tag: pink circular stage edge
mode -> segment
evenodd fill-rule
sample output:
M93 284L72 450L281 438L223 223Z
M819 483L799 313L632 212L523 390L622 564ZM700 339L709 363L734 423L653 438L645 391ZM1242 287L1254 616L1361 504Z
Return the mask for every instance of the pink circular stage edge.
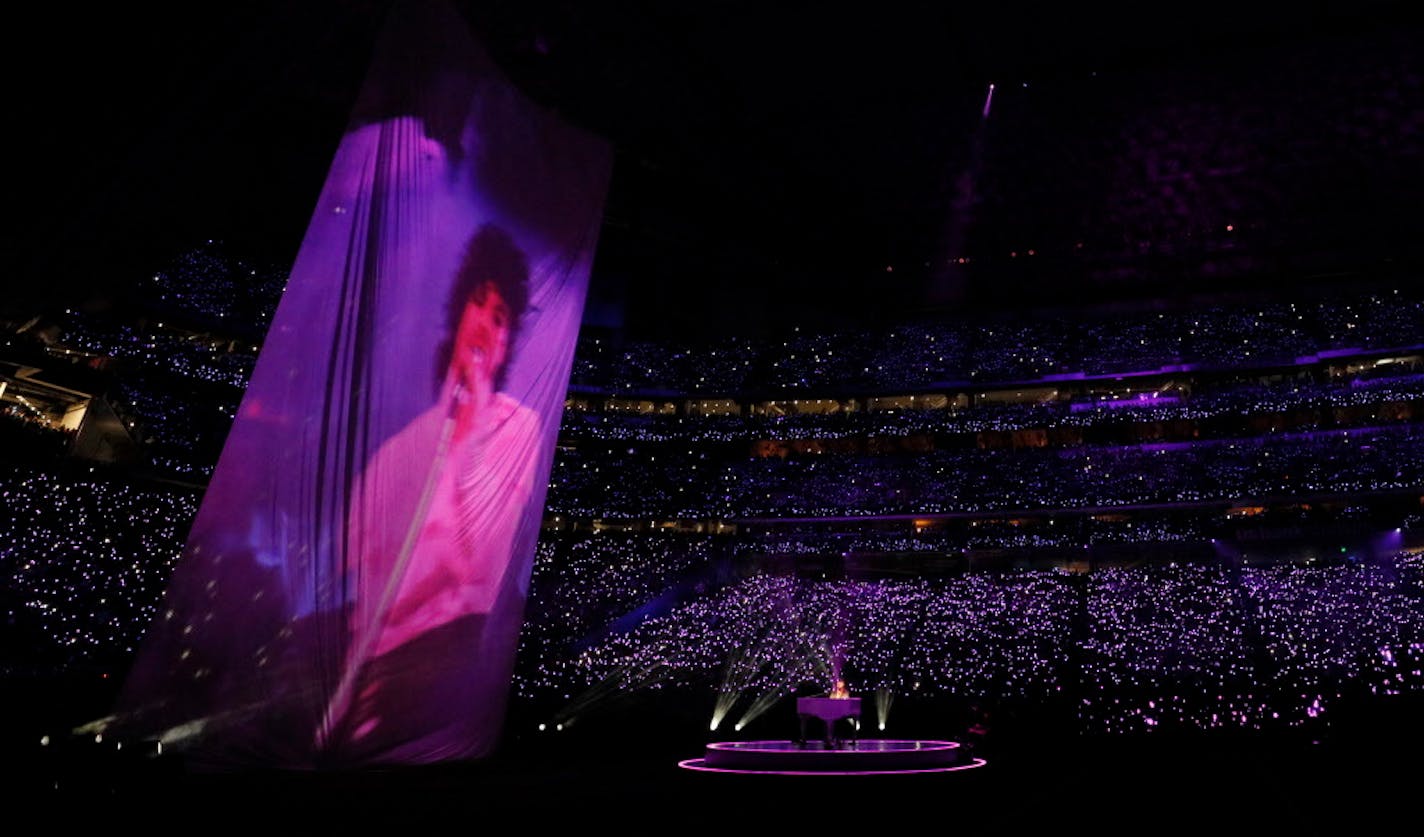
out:
M891 740L867 739L831 746L818 742L798 742L786 740L768 740L708 743L704 757L679 761L679 766L686 769L707 772L776 775L876 775L917 774L960 771L985 766L986 760L968 755L958 742L930 740Z

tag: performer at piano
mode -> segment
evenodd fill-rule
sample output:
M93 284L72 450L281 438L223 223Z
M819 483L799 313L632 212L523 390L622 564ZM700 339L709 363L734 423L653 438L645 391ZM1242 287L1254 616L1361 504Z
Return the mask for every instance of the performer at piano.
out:
M844 681L837 678L834 685L827 693L822 695L797 698L799 736L795 742L804 747L806 740L806 728L808 721L814 719L821 723L824 733L824 745L826 749L835 749L842 745L842 740L836 733L836 723L843 721L851 726L851 741L857 741L859 728L860 698L852 697Z

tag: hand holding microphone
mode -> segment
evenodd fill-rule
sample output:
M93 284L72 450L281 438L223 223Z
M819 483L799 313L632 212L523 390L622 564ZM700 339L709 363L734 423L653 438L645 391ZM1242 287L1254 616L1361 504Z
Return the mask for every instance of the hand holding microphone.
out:
M491 401L493 388L492 377L488 368L487 352L482 347L471 347L466 352L462 362L456 368L452 383L452 411L463 425L472 426Z

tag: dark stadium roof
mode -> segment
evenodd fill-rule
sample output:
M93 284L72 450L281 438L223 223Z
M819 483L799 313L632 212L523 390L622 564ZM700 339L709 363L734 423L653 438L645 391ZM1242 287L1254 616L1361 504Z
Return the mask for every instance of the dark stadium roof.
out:
M862 315L888 298L910 306L924 297L924 263L943 254L956 185L977 156L973 135L989 83L1004 92L1163 68L1229 66L1236 56L1299 44L1331 45L1361 36L1417 34L1403 3L1372 0L1259 8L1240 3L1043 5L885 2L855 8L807 2L581 3L568 0L457 3L504 69L530 96L613 141L617 155L592 301L623 304L629 326L683 328L737 311L745 324L788 322L823 311ZM11 94L11 135L28 145L15 161L12 189L23 216L9 231L18 294L77 294L116 288L191 241L216 234L290 261L360 83L370 45L389 1L197 4L186 7L100 6L76 16L55 8L27 28L12 27L5 61ZM677 313L689 299L698 305L696 317Z

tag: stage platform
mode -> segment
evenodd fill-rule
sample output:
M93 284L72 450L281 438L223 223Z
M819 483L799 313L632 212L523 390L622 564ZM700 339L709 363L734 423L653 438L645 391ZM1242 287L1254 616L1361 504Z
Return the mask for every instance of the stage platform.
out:
M679 762L679 766L688 770L725 773L783 775L875 775L916 774L959 771L981 767L986 763L984 759L970 756L958 742L930 740L892 740L866 739L829 746L822 742L798 742L787 740L738 741L709 743L703 756Z

